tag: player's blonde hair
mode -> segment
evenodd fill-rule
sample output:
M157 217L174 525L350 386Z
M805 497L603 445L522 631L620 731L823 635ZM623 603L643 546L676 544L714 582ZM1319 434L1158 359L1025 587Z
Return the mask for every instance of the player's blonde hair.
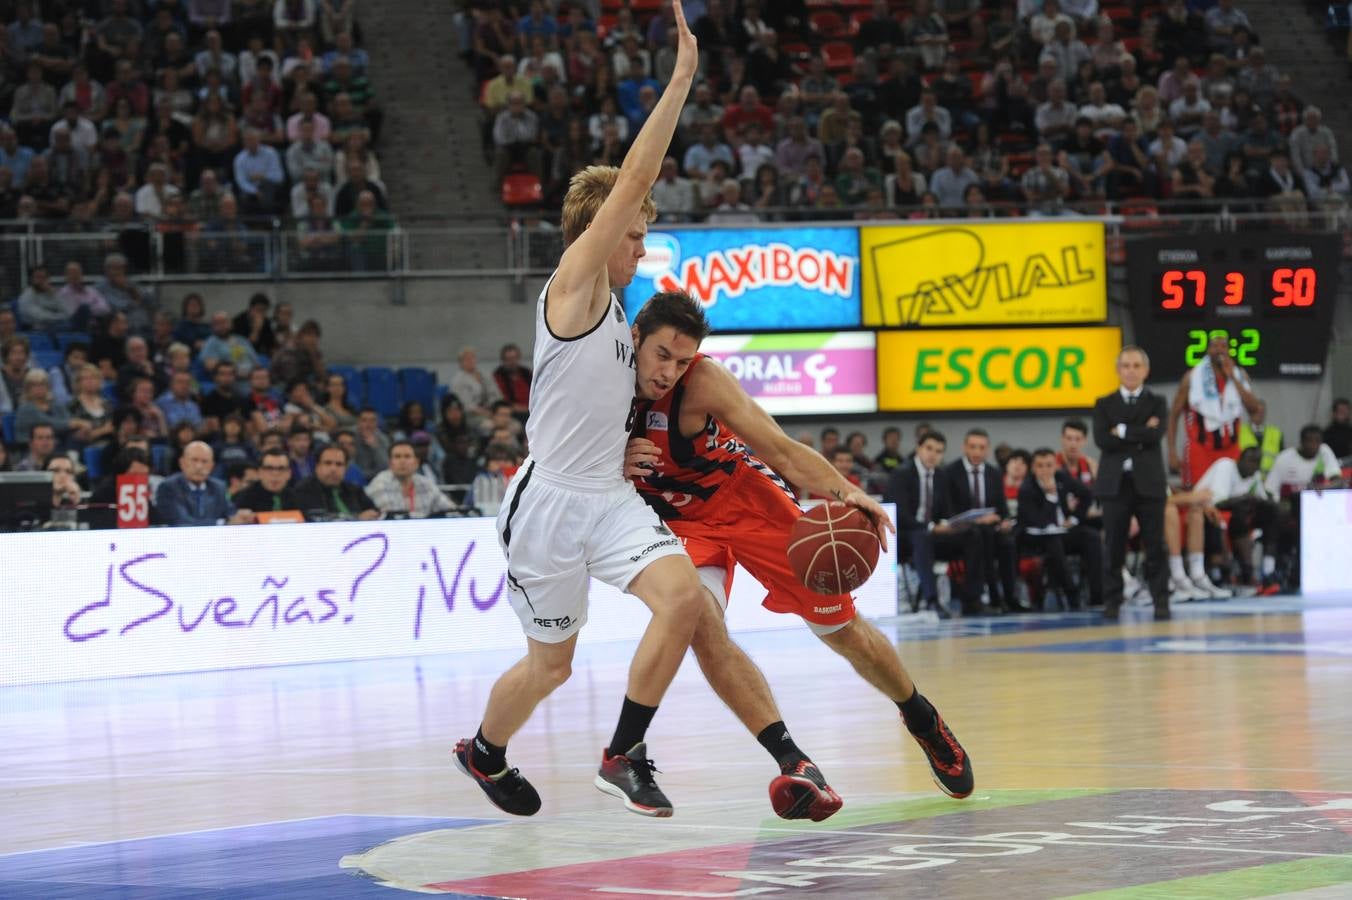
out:
M561 221L565 246L570 245L585 231L614 187L620 173L619 167L592 165L578 172L572 176L563 204ZM658 213L650 190L645 197L640 211L648 222L654 221Z

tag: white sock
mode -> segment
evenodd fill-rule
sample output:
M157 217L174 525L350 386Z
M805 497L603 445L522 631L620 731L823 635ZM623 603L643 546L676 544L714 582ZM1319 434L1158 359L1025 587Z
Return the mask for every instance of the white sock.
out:
M1187 578L1183 563L1183 559L1181 555L1171 555L1169 559L1170 573L1173 578L1177 580L1186 580Z
M1191 573L1192 580L1208 579L1205 569L1204 557L1204 553L1188 553L1188 568Z
M1262 574L1265 576L1271 576L1275 571L1275 556L1265 554L1262 558Z

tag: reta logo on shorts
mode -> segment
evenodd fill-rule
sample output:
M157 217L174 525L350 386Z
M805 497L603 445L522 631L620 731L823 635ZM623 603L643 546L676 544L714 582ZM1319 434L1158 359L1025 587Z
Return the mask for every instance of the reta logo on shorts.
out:
M538 626L544 628L556 628L565 629L571 625L574 620L569 616L554 618L533 618L533 623Z
M767 288L794 287L847 298L853 293L857 259L832 252L808 247L793 247L780 242L764 245L750 245L713 251L681 261L674 271L668 270L654 278L657 288L664 291L684 291L707 307L715 305L721 297L736 298L749 291Z

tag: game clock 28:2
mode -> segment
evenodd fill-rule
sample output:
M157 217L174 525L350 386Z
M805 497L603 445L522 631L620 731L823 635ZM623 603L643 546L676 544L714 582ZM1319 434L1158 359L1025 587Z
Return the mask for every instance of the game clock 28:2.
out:
M1187 332L1188 343L1185 355L1185 364L1190 367L1194 366L1204 358L1210 341L1218 337L1228 341L1229 353L1241 367L1252 368L1259 363L1256 355L1261 343L1261 331L1256 328L1244 328L1239 331L1239 337L1232 337L1226 329L1191 329Z

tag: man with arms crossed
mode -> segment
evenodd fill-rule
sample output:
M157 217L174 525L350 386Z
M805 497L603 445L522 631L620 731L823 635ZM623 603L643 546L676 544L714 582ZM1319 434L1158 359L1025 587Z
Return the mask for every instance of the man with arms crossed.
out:
M855 613L851 595L823 596L800 584L786 559L790 532L801 512L785 482L859 508L872 520L883 543L892 527L881 507L816 452L786 435L725 369L697 352L707 329L699 305L683 293L660 293L649 300L634 322L639 410L626 459L625 473L635 478L644 498L681 538L716 606L705 603L691 646L711 687L777 760L783 774L770 786L777 813L786 817L777 793L793 796L817 820L835 811L841 801L821 780L815 793L804 785L821 775L788 736L763 675L727 634L722 615L735 566L739 563L770 591L763 603L770 611L798 614L827 645L846 658L863 678L896 703L909 730L926 753L936 783L950 796L963 799L974 789L970 759L935 709L918 691L887 638Z
M541 807L538 792L505 759L505 747L539 703L569 677L578 633L586 619L588 582L592 576L641 598L653 616L632 660L621 716L594 783L600 790L621 798L629 810L648 816L670 817L673 808L655 781L643 736L683 658L704 600L698 578L683 549L623 476L625 447L632 424L634 351L623 309L610 290L628 285L644 252L644 238L655 213L650 194L698 64L697 49L678 0L672 0L679 43L675 70L665 91L619 168L591 166L574 176L564 202L562 222L566 250L537 303L533 385L527 433L531 454L509 485L498 518L499 540L508 561L508 595L528 637L528 653L494 684L478 734L456 744L455 762L502 811L531 816Z

